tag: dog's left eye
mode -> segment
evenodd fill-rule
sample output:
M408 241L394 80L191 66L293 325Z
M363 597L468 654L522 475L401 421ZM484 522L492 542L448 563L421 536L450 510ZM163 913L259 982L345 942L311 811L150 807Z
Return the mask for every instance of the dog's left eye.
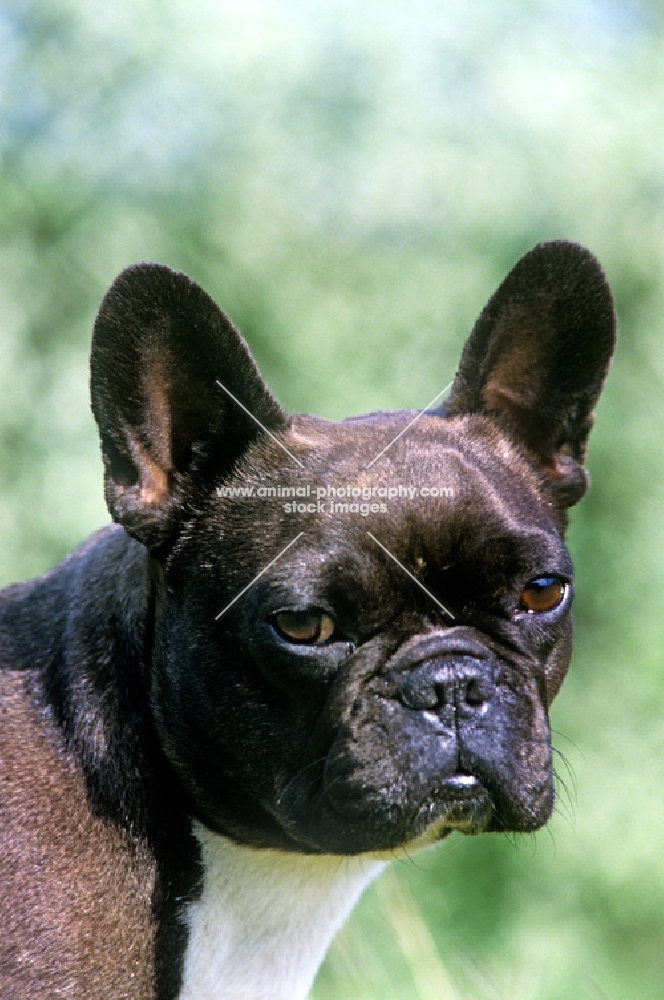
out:
M558 577L548 576L544 576L532 579L520 594L520 609L530 613L545 613L553 610L561 604L567 594L567 584Z
M302 611L285 611L277 613L273 619L274 626L279 634L289 642L299 644L320 645L326 642L334 633L335 624L332 618L324 612L314 609Z

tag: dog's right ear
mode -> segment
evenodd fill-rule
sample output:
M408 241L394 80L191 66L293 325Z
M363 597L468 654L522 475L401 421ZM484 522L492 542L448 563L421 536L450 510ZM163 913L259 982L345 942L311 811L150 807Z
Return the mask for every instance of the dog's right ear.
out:
M100 433L105 473L106 500L113 519L124 525L130 534L154 550L163 544L171 534L173 515L192 499L192 487L213 485L261 432L259 424L275 433L285 427L288 420L262 380L244 340L211 298L186 276L161 265L143 264L126 269L116 280L102 302L95 324L91 356L91 402ZM232 400L231 393L246 410Z

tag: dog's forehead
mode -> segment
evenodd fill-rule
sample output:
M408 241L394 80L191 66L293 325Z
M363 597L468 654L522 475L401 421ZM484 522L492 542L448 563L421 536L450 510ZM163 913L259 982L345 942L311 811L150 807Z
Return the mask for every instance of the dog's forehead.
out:
M209 515L209 530L226 529L246 535L248 524L260 524L260 545L268 536L273 547L290 540L295 525L306 530L307 537L330 551L354 538L357 546L377 526L403 538L411 534L453 538L493 526L494 532L508 536L518 525L522 535L528 524L536 533L554 537L557 533L540 473L493 422L477 415L452 419L416 412L381 413L335 423L308 416L294 417L287 431L274 438L265 436L259 439L217 489Z
M441 496L461 495L476 488L490 476L498 488L501 480L519 482L521 491L528 488L539 495L540 479L515 445L491 420L477 416L449 419L416 411L397 411L367 415L335 423L307 416L294 417L286 441L302 466L291 464L288 471L282 462L281 469L295 482L299 476L324 475L331 480L337 474L361 487L393 485L437 490Z

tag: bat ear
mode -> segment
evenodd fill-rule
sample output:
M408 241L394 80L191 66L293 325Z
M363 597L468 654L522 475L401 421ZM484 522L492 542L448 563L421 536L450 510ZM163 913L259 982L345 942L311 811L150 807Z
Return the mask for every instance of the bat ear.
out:
M106 500L112 516L140 541L154 549L168 539L176 509L181 509L195 485L202 485L226 471L261 431L260 424L274 432L286 426L286 418L262 380L245 342L227 317L201 288L182 274L160 265L142 264L125 270L116 280L102 302L94 328L91 357L91 402L99 429L105 472ZM246 410L229 398L231 393Z
M615 344L615 315L611 292L599 263L589 251L573 243L558 241L540 244L518 261L483 310L465 346L446 410L448 416L480 413L495 419L533 455L551 480L561 504L567 507L581 499L588 485L584 464L587 441L593 419L593 412L607 373Z

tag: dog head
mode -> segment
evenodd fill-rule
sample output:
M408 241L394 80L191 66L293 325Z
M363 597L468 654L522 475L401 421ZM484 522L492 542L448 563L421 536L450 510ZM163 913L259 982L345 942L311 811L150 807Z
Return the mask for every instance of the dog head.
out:
M92 404L101 434L108 506L115 520L148 549L155 599L149 695L158 741L199 820L244 843L297 851L354 854L433 842L453 829L530 831L548 821L554 799L548 710L568 668L571 646L572 563L563 541L567 509L586 492L585 449L594 410L612 355L615 323L610 292L596 259L581 247L563 242L539 245L516 265L484 309L468 341L447 403L436 411L377 413L333 424L310 416L286 416L262 382L248 349L228 319L196 284L160 265L139 265L122 273L105 297L96 323L91 362Z

